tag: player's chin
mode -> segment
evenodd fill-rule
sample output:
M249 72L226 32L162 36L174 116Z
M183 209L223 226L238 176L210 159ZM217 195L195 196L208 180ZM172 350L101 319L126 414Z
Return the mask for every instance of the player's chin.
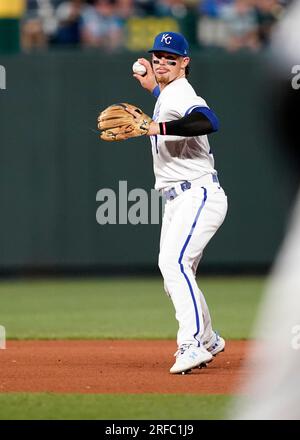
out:
M156 76L157 82L162 83L166 83L166 85L169 81L169 77L168 73L164 73L162 74L156 73Z

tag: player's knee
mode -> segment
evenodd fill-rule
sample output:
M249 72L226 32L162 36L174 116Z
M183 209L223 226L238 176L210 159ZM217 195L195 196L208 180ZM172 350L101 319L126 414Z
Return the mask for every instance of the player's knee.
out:
M161 272L165 280L171 277L177 276L178 272L180 269L180 267L177 259L172 256L172 255L161 252L159 255L158 265Z

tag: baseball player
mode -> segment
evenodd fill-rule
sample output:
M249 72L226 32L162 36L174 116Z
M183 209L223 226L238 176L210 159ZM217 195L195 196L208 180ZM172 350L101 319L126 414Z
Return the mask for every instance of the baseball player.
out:
M213 331L209 311L204 297L196 282L196 270L206 245L223 222L227 211L227 198L219 182L207 135L218 130L218 119L203 98L198 96L187 79L190 59L188 43L181 34L170 32L162 32L156 36L153 46L150 51L152 55L152 64L144 58L137 60L147 68L146 76L134 75L143 87L153 93L157 98L152 122L147 134L151 136L154 170L156 179L155 188L163 193L167 200L162 226L160 243L159 266L164 279L165 289L174 305L179 326L177 338L178 349L175 363L170 370L171 373L181 373L211 361L213 356L224 350L225 340Z
M162 32L156 36L151 52L152 56L151 63L144 58L137 60L147 69L145 74L133 74L145 89L153 93L157 100L152 118L144 114L142 110L125 103L112 105L99 114L98 121L102 139L108 141L117 141L144 134L151 136L154 170L156 179L155 188L167 198L162 225L160 244L159 267L163 276L165 289L173 303L179 325L177 337L178 349L176 353L176 361L169 371L174 374L187 372L212 360L213 356L224 350L225 342L212 328L210 314L204 297L196 282L196 269L207 244L223 222L227 211L227 198L219 182L207 135L218 130L218 119L202 97L198 97L187 79L190 59L188 43L182 35L174 32Z

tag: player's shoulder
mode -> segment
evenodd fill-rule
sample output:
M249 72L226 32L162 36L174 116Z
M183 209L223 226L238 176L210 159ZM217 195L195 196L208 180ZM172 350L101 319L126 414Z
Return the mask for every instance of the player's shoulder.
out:
M194 88L192 84L186 79L186 81L182 83L182 88L185 92L185 96L195 98L197 98L204 101L206 100L201 96L198 93Z
M177 102L180 100L188 98L197 96L195 90L187 80L186 78L180 78L167 86L163 91L163 96L164 100L171 102Z
M186 77L185 77L178 80L178 84L179 88L190 94L196 95L197 94L195 90L193 85L190 83L188 78Z
M206 101L201 97L197 95L192 85L188 82L186 78L182 78L175 81L169 86L164 89L160 101L160 113L166 117L170 117L175 114L179 117L182 117L189 113L192 108L201 107L208 107Z
M178 101L178 99L182 100L184 102L194 102L196 101L200 104L198 105L207 106L207 104L204 98L197 93L193 86L188 80L187 78L183 78L178 81L178 89L176 89L176 93L174 95L173 93L173 98Z
M193 105L205 106L209 107L208 106L205 100L202 96L198 95L191 83L185 78L181 78L183 79L178 81L178 89L176 89L176 93L173 93L171 100L175 102L179 102L179 101L184 105L192 106Z

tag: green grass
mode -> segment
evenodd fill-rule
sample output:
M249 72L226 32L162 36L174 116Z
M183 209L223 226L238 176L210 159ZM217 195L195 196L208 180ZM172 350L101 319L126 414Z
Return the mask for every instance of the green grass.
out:
M80 420L85 419L118 420L126 419L143 420L197 420L222 419L226 417L226 408L232 397L223 395L187 395L143 394L139 395L121 394L103 394L99 395L34 393L36 394L13 393L0 395L0 420L36 420L40 419L51 420Z
M45 280L0 282L0 324L6 327L7 339L102 338L175 338L177 327L172 303L163 290L163 284L160 278L103 278L82 280ZM251 333L251 328L264 287L264 278L231 277L217 278L200 278L199 284L204 293L212 315L214 327L227 338L248 338Z
M158 278L134 278L100 279L13 281L0 283L0 324L5 326L8 338L13 339L92 338L176 338L177 326L171 301L164 293L162 280ZM7 420L30 419L92 419L113 420L124 419L169 420L182 420L221 419L226 417L226 410L232 397L221 395L165 395L149 394L143 395L107 394L91 395L39 393L0 393L0 419ZM215 328L227 338L248 338L264 287L264 278L234 277L199 278L199 284L205 295L210 308Z

